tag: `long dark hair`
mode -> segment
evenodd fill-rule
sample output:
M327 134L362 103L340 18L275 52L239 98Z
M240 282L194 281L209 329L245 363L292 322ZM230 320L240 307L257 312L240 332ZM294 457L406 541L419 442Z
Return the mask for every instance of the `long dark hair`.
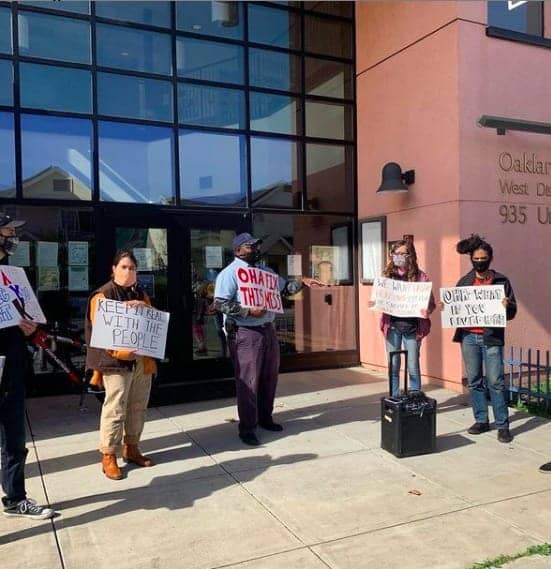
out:
M418 266L416 250L412 242L408 240L401 240L394 243L391 247L390 255L394 254L398 248L405 246L407 250L408 257L407 276L407 280L415 282L418 281L420 274L420 270ZM383 272L383 276L390 278L396 278L399 274L398 269L394 264L391 256Z
M481 249L487 252L491 261L493 258L493 249L491 245L481 237L477 234L471 234L471 236L458 242L456 245L456 249L457 253L462 254L468 254L472 258L474 251Z

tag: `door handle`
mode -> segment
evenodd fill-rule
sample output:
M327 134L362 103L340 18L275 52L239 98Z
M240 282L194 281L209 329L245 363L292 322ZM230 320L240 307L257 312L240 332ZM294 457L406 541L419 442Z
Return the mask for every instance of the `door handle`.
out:
M326 294L324 297L324 301L327 305L331 306L332 304L332 294Z

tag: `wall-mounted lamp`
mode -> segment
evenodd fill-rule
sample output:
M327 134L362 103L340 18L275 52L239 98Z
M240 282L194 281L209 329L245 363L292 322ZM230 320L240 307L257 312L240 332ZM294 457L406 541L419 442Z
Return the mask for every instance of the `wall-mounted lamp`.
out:
M393 194L398 193L403 193L408 191L408 185L415 183L415 174L414 170L409 170L403 173L400 165L394 162L390 162L385 164L382 170L382 181L380 186L376 193L389 193Z
M482 115L477 124L482 127L496 129L497 135L504 135L509 130L551 135L551 123L547 123L502 117Z

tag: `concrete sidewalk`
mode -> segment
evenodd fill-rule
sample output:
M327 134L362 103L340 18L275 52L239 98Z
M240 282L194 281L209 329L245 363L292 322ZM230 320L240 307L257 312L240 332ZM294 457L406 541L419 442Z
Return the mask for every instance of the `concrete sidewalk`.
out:
M495 431L476 437L465 433L473 418L464 397L442 389L430 390L439 401L437 453L399 460L380 449L379 400L387 385L381 375L361 368L281 374L275 415L285 426L283 433L258 432L265 444L255 448L243 446L236 435L236 409L232 399L150 408L142 447L158 464L153 468L124 467L128 476L122 481L109 481L101 473L97 449L99 404L90 397L88 413L79 412L77 396L34 399L28 405L32 434L27 472L29 495L42 502L48 501L60 514L54 521L38 522L0 517L0 549L3 569L189 569L193 568L264 569L464 568L470 564L551 540L551 476L538 473L538 465L551 458L551 422L516 413L512 417L513 444L498 444ZM521 567L551 567L551 558L540 558L541 564Z

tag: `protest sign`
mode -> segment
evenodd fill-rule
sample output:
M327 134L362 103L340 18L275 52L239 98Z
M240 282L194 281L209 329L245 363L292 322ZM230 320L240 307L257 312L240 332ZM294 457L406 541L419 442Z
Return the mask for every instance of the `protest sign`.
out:
M90 343L91 347L113 350L135 350L137 355L143 355L161 359L164 358L168 325L170 314L143 304L132 306L128 303L107 299L99 299L96 310Z
M238 267L236 272L239 294L239 300L241 305L247 308L264 308L268 311L279 313L284 313L283 309L279 286L279 278L277 274L254 267Z
M505 297L503 285L486 285L482 286L448 287L440 289L440 298L443 304L443 309L441 313L443 328L470 327L506 327L506 310L501 300Z
M376 277L374 280L371 300L376 303L372 308L393 316L402 317L422 317L421 311L427 309L429 301L432 286L432 282L415 282L405 281L381 277Z
M35 295L26 276L24 269L13 266L2 266L0 269L0 329L17 325L21 319L25 319L40 323L46 323L46 319Z

